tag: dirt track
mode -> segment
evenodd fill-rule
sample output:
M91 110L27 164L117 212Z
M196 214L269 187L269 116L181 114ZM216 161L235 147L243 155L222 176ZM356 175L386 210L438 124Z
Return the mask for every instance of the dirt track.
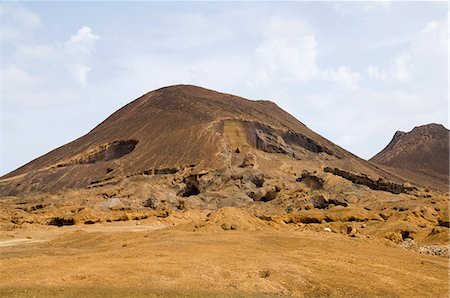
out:
M388 241L349 237L336 233L305 231L252 231L190 232L171 228L156 230L154 224L148 227L132 225L119 224L112 226L92 225L79 230L74 227L42 231L35 229L24 230L22 236L31 235L34 240L49 240L45 242L0 247L0 296L47 296L56 297L97 296L125 296L170 297L180 295L186 297L211 296L258 296L262 294L288 296L351 296L408 297L447 297L449 288L448 277L448 260L442 257L422 255L416 252L402 249Z

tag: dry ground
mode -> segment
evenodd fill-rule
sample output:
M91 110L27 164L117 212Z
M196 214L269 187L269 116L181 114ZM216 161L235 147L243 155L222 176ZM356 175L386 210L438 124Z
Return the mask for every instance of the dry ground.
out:
M194 232L180 226L166 228L159 222L149 219L141 221L62 227L29 226L9 232L3 231L0 238L0 297L77 297L81 296L100 297L227 297L294 296L299 297L348 296L365 297L369 296L388 297L447 297L449 289L447 258L420 254L416 251L406 250L389 241L381 239L353 238L342 234L318 231L289 229L252 231L244 230L201 230Z

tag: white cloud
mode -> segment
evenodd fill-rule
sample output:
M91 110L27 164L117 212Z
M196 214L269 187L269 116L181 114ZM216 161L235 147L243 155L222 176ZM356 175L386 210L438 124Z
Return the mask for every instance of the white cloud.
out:
M2 82L4 87L8 88L8 90L18 90L31 89L42 83L43 79L32 75L28 73L24 70L17 66L12 64L8 64L2 71Z
M414 75L413 74L413 66L410 60L411 60L409 55L407 54L401 54L394 58L391 68L393 78L394 78L400 82L408 82L412 80Z
M89 61L91 56L95 50L95 46L100 37L92 32L91 28L84 26L78 30L76 34L72 35L69 39L65 44L65 49L69 57L68 64L67 62L69 72L74 79L84 87L87 83L87 77L90 70Z
M136 36L132 36L132 42L139 42L137 46L146 48L157 47L165 48L169 50L187 50L209 44L209 45L227 40L232 40L236 33L231 27L229 20L223 18L225 14L218 14L211 16L196 12L173 12L163 17L157 27L139 27L135 29L143 35L152 36L152 40L142 40L140 35Z
M256 89L277 84L295 84L313 81L333 82L341 88L353 90L357 88L362 75L349 69L349 67L343 66L336 68L321 69L317 64L318 52L318 47L314 30L309 24L297 18L289 18L276 16L264 21L258 26L261 39L254 50L242 51L235 53L231 52L214 51L201 56L195 55L190 59L178 60L176 54L169 51L163 54L159 53L155 50L145 53L129 54L115 61L120 70L126 73L126 77L132 77L130 84L134 86L139 90L146 91L152 86L164 85L185 82L230 90L238 90L240 85L246 88ZM195 18L197 24L193 28L203 27L211 21L203 16L190 15L189 18ZM214 39L209 42L215 43L225 40L237 32L228 34L223 34L221 39ZM183 50L186 45L181 45Z
M72 77L76 80L82 85L80 86L86 86L88 74L91 69L90 67L84 64L81 63L79 64L68 65L68 69Z
M262 23L262 33L266 38L283 39L296 39L303 36L311 35L313 32L313 28L309 24L304 21L300 19L292 19L280 17L272 17L266 22Z
M2 17L3 42L9 42L21 40L30 36L33 31L41 27L42 23L40 17L35 13L29 10L17 3L2 3L2 9L0 13L1 19Z
M323 74L324 78L332 81L335 82L341 87L345 89L352 90L359 88L358 83L358 82L361 78L361 74L360 73L351 71L348 67L342 66L337 69L338 70L332 69L328 69L323 72Z
M266 84L272 84L277 81L282 82L304 83L311 80L322 81L331 81L336 83L339 87L350 90L358 89L358 82L361 78L361 74L350 70L348 66L341 66L336 69L334 68L321 69L317 63L319 51L314 30L309 24L299 19L291 19L278 17L274 17L262 26L262 32L264 39L255 51L256 61L256 66L250 81L250 86L258 86Z
M212 57L201 57L201 59L184 60L180 60L175 57L168 54L164 59L159 56L152 53L148 53L134 56L122 57L115 62L119 68L121 73L120 80L116 85L121 85L136 90L136 94L147 92L152 89L174 84L186 83L203 86L213 89L222 90L232 90L247 80L249 74L250 62L245 56L237 55L215 55Z
M371 64L366 70L366 72L369 78L378 79L376 80L386 81L388 77L388 76L385 71L381 70L376 66L372 66Z
M37 29L42 28L42 22L39 15L24 6L17 3L3 3L1 12L3 37L2 42L8 49L8 56L4 56L4 60L8 59L8 63L3 69L5 78L5 82L8 81L7 90L13 90L12 86L22 85L27 87L30 81L37 81L32 77L48 79L52 77L61 80L60 68L65 68L66 76L67 72L71 78L81 86L86 86L87 82L87 77L90 70L90 61L99 37L92 32L91 28L83 26L64 43L56 42L45 44L39 44L32 41L33 35ZM20 91L24 88L18 88Z
M11 49L9 55L5 58L9 63L2 65L3 85L2 91L5 101L5 105L27 107L43 106L71 101L75 99L80 87L87 87L87 77L90 70L90 63L91 57L95 50L96 43L99 38L89 27L83 26L64 43L58 42L43 44L9 42Z
M448 13L445 18L430 22L423 28L417 37L412 43L409 52L412 62L422 73L423 77L433 75L443 77L447 77L447 64L442 62L448 61Z
M372 65L365 70L370 78L385 81L395 81L405 83L411 82L419 76L416 80L425 81L431 78L442 79L447 77L447 68L448 54L448 29L447 24L448 14L447 18L430 22L417 34L415 38L411 39L408 49L397 55L393 58L385 68Z
M384 81L395 81L405 83L412 81L414 78L414 68L409 54L400 54L395 57L389 62L389 66L385 69L380 69L379 67L371 65L365 70L369 78Z
M385 49L391 47L396 47L403 46L412 42L412 37L410 36L399 36L401 37L386 38L382 40L379 40L368 46L368 49L372 50Z
M294 20L278 17L272 17L262 28L263 40L255 51L256 59L256 83L267 82L274 80L289 81L301 81L303 82L318 76L319 70L316 61L318 53L316 39L312 29L309 25L300 20Z
M272 38L264 40L255 51L259 67L263 68L270 77L277 77L282 80L291 80L306 81L317 76L319 72L316 62L317 50L315 37L312 35L301 36L296 41L279 38Z
M77 32L77 33L71 36L67 42L66 40L65 46L69 53L73 53L77 55L89 55L94 52L96 43L100 37L97 35L93 34L92 29L86 26L82 26Z
M51 45L43 44L19 44L16 49L14 54L15 58L19 60L22 59L26 59L31 61L42 60L50 60L58 58L59 54L55 46Z

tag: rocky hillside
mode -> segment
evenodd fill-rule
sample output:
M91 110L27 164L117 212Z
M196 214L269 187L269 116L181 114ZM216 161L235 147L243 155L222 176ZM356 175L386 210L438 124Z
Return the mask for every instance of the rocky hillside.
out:
M408 132L397 131L389 144L379 153L369 160L375 163L393 168L419 173L419 174L439 179L443 181L448 181L449 175L449 130L442 125L436 124L430 124L416 127L412 131Z
M188 169L199 172L226 168L242 161L246 153L257 152L269 154L265 159L273 155L281 155L294 162L308 162L309 166L321 171L324 166L337 167L378 176L390 176L310 130L302 123L270 101L250 100L190 85L176 85L149 92L120 109L84 136L37 159L4 176L0 181L0 194L17 194L25 191L50 192L73 188L84 188L97 182L119 177L129 177L135 175L145 175L172 174Z

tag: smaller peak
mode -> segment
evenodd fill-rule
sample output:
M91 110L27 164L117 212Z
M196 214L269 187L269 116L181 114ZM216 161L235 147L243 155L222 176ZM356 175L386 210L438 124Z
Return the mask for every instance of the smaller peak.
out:
M419 125L421 126L417 126L411 131L419 131L417 132L426 131L444 131L448 132L448 130L444 125L436 123L429 123L431 124Z
M384 150L391 148L401 141L406 134L407 136L407 133L403 131L396 131L392 139L385 149Z
M406 132L402 131L396 131L394 135L393 139L397 139L407 134Z

